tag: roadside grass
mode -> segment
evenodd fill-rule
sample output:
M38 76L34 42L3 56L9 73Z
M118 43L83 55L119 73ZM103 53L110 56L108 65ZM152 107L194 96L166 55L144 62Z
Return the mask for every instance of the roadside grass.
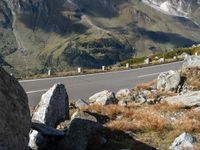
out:
M109 121L103 125L113 131L121 131L125 132L130 131L134 133L139 140L150 145L164 149L167 149L174 139L183 132L188 132L199 136L197 139L200 140L199 131L200 131L200 118L199 114L191 109L187 109L180 105L175 105L164 103L161 103L153 105L130 105L126 107L115 105L111 105L105 106L93 104L82 110L83 111L87 111L100 114L105 115L109 117Z
M191 87L195 90L200 90L200 68L186 68L188 69L184 69L181 73L182 78L186 79L185 80L185 84L188 85L193 86Z
M141 89L145 90L149 90L153 87L151 86L155 86L157 82L157 80L153 80L147 83L144 83L136 85L136 89L139 90L143 90Z

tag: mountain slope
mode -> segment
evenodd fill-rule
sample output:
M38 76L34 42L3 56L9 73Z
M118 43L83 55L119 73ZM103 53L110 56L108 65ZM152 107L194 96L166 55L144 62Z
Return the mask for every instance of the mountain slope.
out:
M109 65L125 59L134 55L145 55L157 51L161 51L177 47L188 46L200 42L200 30L197 24L199 17L198 13L199 9L192 2L191 4L194 16L193 18L185 17L166 15L166 13L161 13L140 0L52 0L0 0L0 36L1 40L0 51L2 58L19 72L24 73L35 73L43 71L50 67L56 70L62 70L68 68L80 66L85 67L98 67L102 65ZM199 2L197 0L193 2Z

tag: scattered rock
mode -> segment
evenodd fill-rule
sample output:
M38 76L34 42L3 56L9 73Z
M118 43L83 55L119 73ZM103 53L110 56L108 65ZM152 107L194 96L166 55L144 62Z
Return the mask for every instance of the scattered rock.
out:
M184 61L182 68L184 69L185 68L191 68L196 67L200 68L200 56L191 56L187 57Z
M180 73L177 71L171 71L173 70L166 72L165 73L161 73L158 77L157 82L157 89L163 91L176 91L181 81Z
M127 106L128 105L128 101L126 100L120 100L118 103L119 106Z
M57 147L60 147L57 149L62 150L66 149L69 150L84 150L87 148L89 141L89 140L98 130L102 128L102 125L96 121L96 119L88 114L83 112L76 112L76 113L72 119L70 125L70 126L66 134L65 138L61 141Z
M64 85L60 83L56 84L51 88L44 94L43 94L39 103L36 107L34 111L33 110L32 120L35 120L45 124L52 127L56 127L59 123L67 118L69 118L69 108L68 95L67 93Z
M178 136L169 148L169 150L183 150L188 149L193 150L195 145L196 141L195 137L194 137L191 135L187 133L182 133L179 137Z
M76 101L75 104L76 108L79 108L80 109L84 107L88 106L88 103L81 99L80 99Z
M170 97L164 99L167 103L174 104L183 105L185 107L191 107L200 106L200 91L194 91L181 95Z
M200 112L200 107L198 107L194 109L194 111L199 112Z
M34 121L36 121L44 124L50 127L56 128L57 125L66 119L69 118L69 107L68 96L64 85L59 83L57 84L56 84L51 88L44 94L42 95L41 100L33 112L32 119ZM29 143L29 147L33 149L40 149L44 147L48 144L47 139L40 133L34 130L32 130L29 135L30 138Z
M126 99L130 96L131 92L129 89L123 89L119 90L116 94L116 98L119 100L123 100Z
M30 110L29 112L28 100L27 96L24 90L15 78L11 76L1 68L0 69L0 149L3 150L23 150L27 149L28 145L29 136L28 136L30 129L31 125Z
M76 118L87 120L88 120L92 121L97 122L97 119L93 116L87 113L79 111L75 112L71 117L71 121L75 119Z
M182 54L177 57L180 59L185 59L190 56L188 53L184 52Z
M118 101L115 97L115 94L112 92L106 90L98 93L97 93L91 97L89 98L89 102L92 103L100 104L101 105L116 104L118 103Z
M65 135L65 133L52 127L50 127L44 124L33 122L31 126L32 129L37 131L43 135L44 136L59 137L64 137Z
M137 92L134 96L134 102L138 103L143 104L147 102L147 98L144 94L143 92Z

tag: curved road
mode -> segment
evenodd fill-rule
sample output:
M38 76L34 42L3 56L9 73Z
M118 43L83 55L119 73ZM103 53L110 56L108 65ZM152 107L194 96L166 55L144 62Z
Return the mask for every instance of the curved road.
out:
M19 81L20 83L23 87L28 95L29 100L29 104L32 108L33 107L39 102L41 95L45 92L54 84L60 82L64 84L66 86L68 94L70 99L81 99L79 98L86 99L96 93L106 89L115 92L119 90L120 89L127 88L131 88L140 83L148 82L149 81L156 78L157 77L159 73L168 71L169 70L175 70L179 69L182 65L183 62L176 62L174 63L166 64L135 69L113 72L103 73L84 75L73 76L65 77L61 77L41 79L25 80Z

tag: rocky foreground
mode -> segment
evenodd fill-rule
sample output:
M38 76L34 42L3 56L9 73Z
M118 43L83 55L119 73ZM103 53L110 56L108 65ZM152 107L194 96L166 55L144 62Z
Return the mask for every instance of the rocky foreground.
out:
M0 93L1 97L0 102L0 150L24 150L28 149L37 150L130 150L149 150L153 149L166 150L183 150L187 149L192 150L196 150L200 149L200 57L192 57L186 59L181 70L161 73L155 81L139 85L132 89L122 89L115 93L106 90L95 94L87 100L77 100L75 101L69 100L67 92L63 84L57 83L44 94L43 94L39 103L30 113L27 97L24 91L17 81L2 69L0 69Z

